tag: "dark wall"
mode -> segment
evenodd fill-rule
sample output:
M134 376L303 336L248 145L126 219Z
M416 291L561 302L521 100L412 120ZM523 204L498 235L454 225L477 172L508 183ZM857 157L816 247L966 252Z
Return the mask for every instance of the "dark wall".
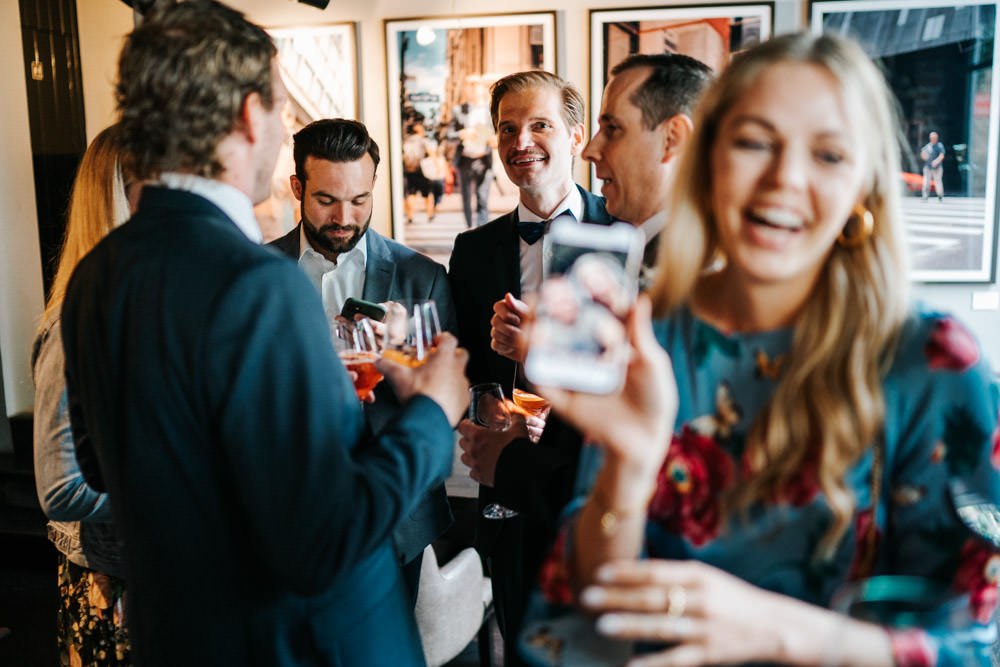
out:
M65 228L65 215L71 187L79 162L86 147L86 136L79 43L75 0L20 0L23 58L29 114L39 235L44 286L47 294L54 274Z

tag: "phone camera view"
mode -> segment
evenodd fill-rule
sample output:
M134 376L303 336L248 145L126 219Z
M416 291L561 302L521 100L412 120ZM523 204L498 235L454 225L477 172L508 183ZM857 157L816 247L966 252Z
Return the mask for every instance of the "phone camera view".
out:
M551 233L552 252L541 288L525 371L526 377L534 384L559 387L592 393L607 393L615 390L622 383L628 352L624 319L636 296L638 270L641 257L643 234L629 224L595 225L558 220L553 223Z

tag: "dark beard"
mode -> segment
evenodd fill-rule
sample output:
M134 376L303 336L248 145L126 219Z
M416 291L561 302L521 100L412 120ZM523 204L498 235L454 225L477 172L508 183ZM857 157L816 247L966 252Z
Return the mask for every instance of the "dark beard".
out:
M304 211L300 211L302 223L306 237L314 248L318 248L330 254L341 254L352 250L358 243L370 225L371 215L360 227L353 225L346 226L334 225L326 225L318 229L306 217ZM336 240L324 235L323 231L328 229L353 229L353 233L349 238L342 240Z

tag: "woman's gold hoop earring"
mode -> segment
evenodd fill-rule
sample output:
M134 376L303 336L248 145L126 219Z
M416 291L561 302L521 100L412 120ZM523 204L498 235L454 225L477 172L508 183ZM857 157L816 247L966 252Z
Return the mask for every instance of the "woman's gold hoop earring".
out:
M837 239L837 242L842 246L848 248L856 248L861 246L871 237L874 227L874 217L871 211L860 203L855 206L851 215ZM853 235L849 236L847 234L848 229L853 226L852 223L856 223L856 231Z

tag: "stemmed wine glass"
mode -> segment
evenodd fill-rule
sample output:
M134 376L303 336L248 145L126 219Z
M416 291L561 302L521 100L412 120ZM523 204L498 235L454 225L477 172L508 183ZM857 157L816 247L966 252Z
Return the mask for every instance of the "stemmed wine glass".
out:
M493 431L505 431L510 428L512 421L509 407L506 401L500 383L484 383L475 385L470 388L469 420L480 426ZM488 519L505 519L517 516L518 512L497 503L492 503L483 508L482 515Z
M435 349L437 336L441 334L442 330L435 302L431 300L412 300L414 301L389 302L385 321L386 341L383 356L394 361L414 367L421 365L425 362L428 354Z
M381 345L368 319L361 319L357 321L336 320L331 323L331 333L334 348L347 369L355 374L354 385L359 399L364 400L370 395L376 385L383 379L383 375L375 368L375 361L379 358Z

